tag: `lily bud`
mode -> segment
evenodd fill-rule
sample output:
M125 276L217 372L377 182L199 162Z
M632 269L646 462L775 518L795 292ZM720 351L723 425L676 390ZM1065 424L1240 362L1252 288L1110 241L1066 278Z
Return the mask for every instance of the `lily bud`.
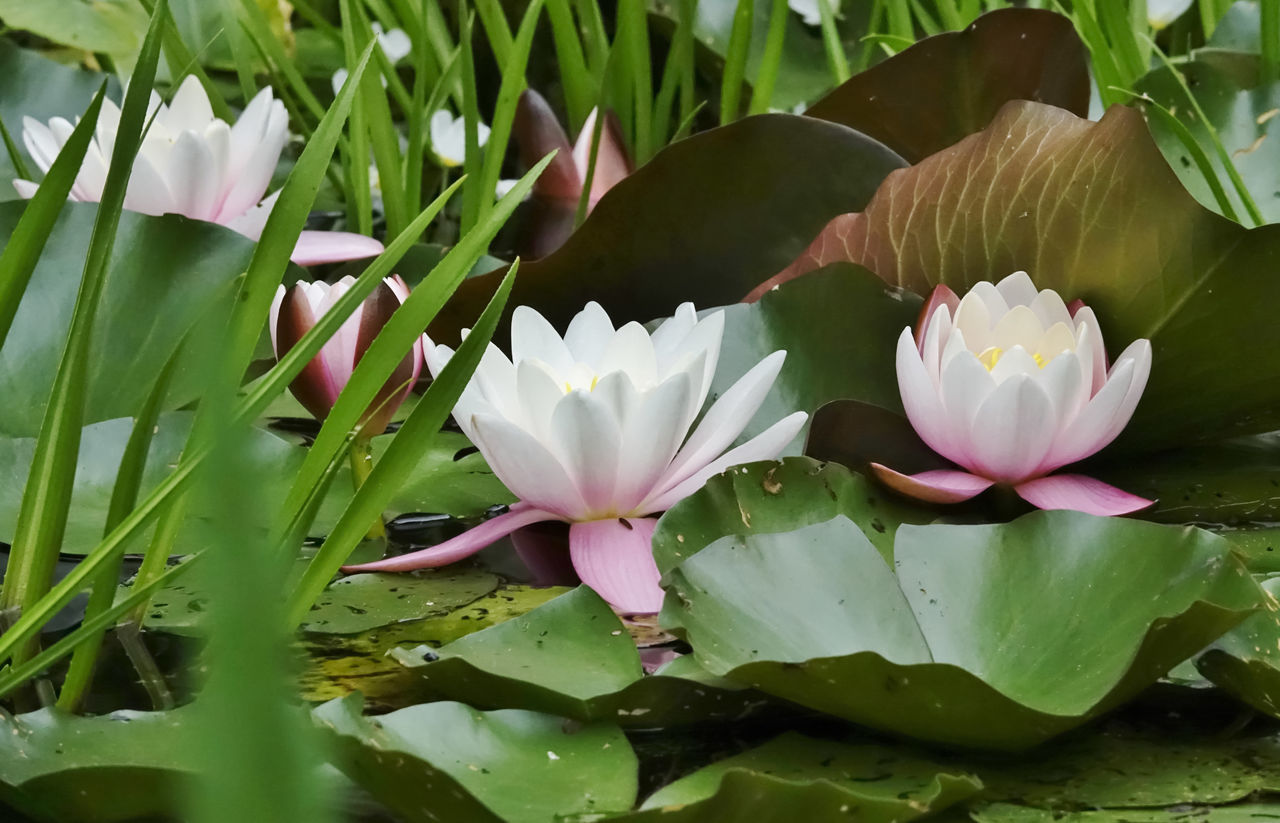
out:
M960 502L998 484L1012 487L1019 496L1041 509L1073 509L1101 515L1126 514L1152 503L1092 478L1073 474L1051 475L1056 469L1092 455L1111 442L1129 422L1148 380L1152 356L1149 340L1140 339L1128 346L1109 369L1097 318L1091 309L1074 300L1070 307L1052 290L1037 291L1026 272L1016 272L998 283L978 282L962 299L941 285L929 296L916 331L904 328L897 348L897 374L903 405L913 428L931 449L965 469L933 471L908 476L876 463L872 467L886 484L905 494L931 502Z
M290 390L300 403L319 420L325 419L351 376L356 365L394 312L408 296L408 288L400 277L394 276L385 279L350 316L290 385ZM354 278L347 276L334 284L300 281L291 288L279 287L270 314L270 329L273 346L277 359L287 353L354 284ZM416 381L423 364L422 343L416 342L374 399L361 422L369 436L382 433Z

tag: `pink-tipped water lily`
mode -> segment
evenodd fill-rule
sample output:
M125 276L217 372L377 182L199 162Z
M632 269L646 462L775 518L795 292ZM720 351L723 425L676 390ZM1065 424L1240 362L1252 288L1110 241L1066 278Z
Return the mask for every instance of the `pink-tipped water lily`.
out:
M292 383L290 389L299 402L320 421L326 418L357 364L376 336L408 295L408 288L401 278L394 276L385 279L348 318ZM348 276L333 284L300 281L291 288L278 287L269 318L271 338L277 358L287 353L352 286L356 280ZM414 345L373 401L362 421L365 438L382 433L418 378L423 364L421 342Z
M683 305L651 335L635 321L616 329L601 306L591 302L572 320L563 338L534 309L519 306L513 315L511 360L491 344L454 410L455 419L509 489L521 499L509 511L449 541L423 551L345 569L349 571L404 571L453 563L524 526L551 520L569 522L570 557L580 578L621 612L648 613L659 610L663 595L650 543L656 520L647 516L663 511L702 486L706 479L736 464L775 457L798 433L807 415L792 413L741 445L729 448L761 406L783 363L785 352L776 351L759 362L713 403L691 434L716 370L724 324L722 311L698 319L691 303ZM447 347L427 344L427 367L437 375L454 352Z
M534 195L570 201L576 206L591 168L592 140L596 130L600 128L600 138L588 198L588 212L614 186L632 172L632 167L616 117L607 114L598 125L599 110L592 108L571 147L567 136L549 105L536 91L530 89L523 92L518 104L514 127L522 162L530 167L552 150L559 152L535 184Z
M1132 342L1109 368L1102 337L1094 312L1076 301L1070 308L1054 290L1037 291L1026 272L1016 272L996 284L980 281L961 299L946 286L938 286L927 301L916 331L906 328L898 341L896 364L902 402L912 426L930 448L965 469L929 471L909 476L875 463L872 467L885 483L904 494L932 502L960 502L998 484L1012 487L1023 499L1042 509L1073 509L1100 515L1126 514L1152 503L1085 475L1050 473L1095 453L1112 441L1129 422L1148 380L1152 355L1148 339Z
M233 126L215 116L204 88L194 76L187 76L167 106L153 90L148 115L150 125L133 165L124 203L126 209L151 215L171 213L223 225L255 240L259 238L279 192L265 196L287 137L287 116L283 103L274 99L270 88L264 88L248 105ZM75 201L100 202L120 121L120 110L112 101L104 99L97 127L68 199ZM371 238L351 233L302 231L292 258L301 264L358 259L380 254L383 245ZM40 170L47 172L73 131L73 124L57 116L45 124L27 116L24 120L23 143ZM23 198L31 198L38 187L35 182L18 179L12 183Z

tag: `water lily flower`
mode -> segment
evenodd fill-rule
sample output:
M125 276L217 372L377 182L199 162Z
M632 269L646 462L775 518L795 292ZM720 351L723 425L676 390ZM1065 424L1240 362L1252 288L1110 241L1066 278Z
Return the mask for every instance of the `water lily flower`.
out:
M794 12L800 15L805 24L811 26L820 26L822 17L819 2L825 2L832 12L833 17L839 17L839 0L788 0L788 6Z
M465 118L460 117L456 118L447 110L441 109L433 113L429 122L429 128L431 147L441 165L447 168L457 167L464 164L466 151ZM488 139L491 130L483 122L477 122L478 146L484 146Z
M379 23L373 22L371 26L380 48L390 63L394 65L412 52L412 44L408 35L401 29L395 28L385 32ZM350 73L343 67L336 70L332 76L331 83L333 93L337 96ZM384 88L388 85L384 76L381 80Z
M598 109L591 110L572 146L546 100L530 88L521 94L513 126L523 164L531 166L553 149L558 151L556 158L535 183L534 193L539 196L570 201L575 208L588 174L592 150L592 139L597 127ZM608 115L600 125L601 135L588 200L588 211L594 208L603 195L633 171L616 117Z
M1147 0L1146 10L1149 25L1156 30L1162 29L1171 24L1192 6L1193 0Z
M268 87L256 95L233 126L214 116L206 91L194 76L187 76L168 105L153 91L148 116L151 123L133 165L124 203L125 209L155 216L170 213L221 224L252 239L258 240L279 192L264 197L287 137L287 113ZM111 100L103 101L96 132L68 198L74 201L100 202L120 120L120 110ZM299 239L292 259L301 264L355 259L377 255L383 249L378 241L358 234L305 231ZM40 169L47 172L73 131L72 123L56 116L47 125L27 116L23 128L23 143ZM12 181L23 198L33 197L38 184L20 179Z
M524 526L552 519L569 523L570 558L580 578L622 613L657 612L664 598L650 546L656 520L647 516L663 511L702 486L706 479L735 464L775 457L797 434L807 416L802 412L791 414L739 446L728 449L760 407L782 366L786 353L778 350L762 360L716 400L690 435L716 370L724 324L723 311L698 319L692 304L685 303L651 335L635 321L615 329L603 307L591 302L572 320L563 339L538 312L522 305L513 312L511 360L491 344L454 410L455 419L509 489L521 499L509 511L433 548L351 568L346 571L404 571L453 563ZM438 374L453 354L452 349L427 342L426 358L431 374Z
M1020 270L997 283L979 282L961 299L946 286L936 287L926 304L915 334L907 327L898 340L896 365L901 398L912 426L930 448L963 468L906 475L873 463L875 473L894 490L929 502L962 502L997 484L1011 486L1024 500L1042 509L1073 509L1100 515L1126 514L1148 506L1151 502L1084 475L1050 473L1095 453L1115 439L1129 421L1147 384L1152 356L1150 342L1142 338L1129 345L1109 369L1100 328L1093 311L1077 301L1069 308L1054 290L1037 291L1028 275Z
M408 295L408 288L401 278L394 276L385 279L348 318L292 383L289 388L300 403L320 421L326 418L357 364L376 336ZM283 285L278 288L269 317L270 335L277 358L287 353L354 284L355 279L349 276L333 283L300 281L287 290ZM361 422L366 439L383 431L419 376L424 360L420 341L416 342L373 401Z

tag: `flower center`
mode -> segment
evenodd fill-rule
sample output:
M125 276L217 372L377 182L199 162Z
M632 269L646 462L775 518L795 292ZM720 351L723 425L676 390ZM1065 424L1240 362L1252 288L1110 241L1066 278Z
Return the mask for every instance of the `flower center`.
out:
M993 346L987 348L977 355L979 361L988 371L992 371L1006 350ZM1043 369L1048 361L1040 353L1033 353L1032 356L1038 367Z
M592 374L589 384L584 381L580 382L579 385L574 385L574 380L566 380L564 383L564 392L567 394L575 390L584 388L589 392L594 391L599 382L599 376Z

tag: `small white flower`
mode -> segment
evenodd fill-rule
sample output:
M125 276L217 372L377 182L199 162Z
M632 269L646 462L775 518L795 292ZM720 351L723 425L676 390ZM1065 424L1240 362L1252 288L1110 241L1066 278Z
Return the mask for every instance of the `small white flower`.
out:
M1163 29L1172 23L1192 6L1193 0L1147 0L1147 16L1150 26L1157 30Z
M382 26L375 22L372 28L382 51L392 65L397 63L411 52L412 46L409 36L399 28L393 29L384 33ZM348 69L343 67L336 70L331 79L332 90L335 95L339 93L349 75ZM384 89L388 84L384 76L381 80Z
M810 26L821 26L821 11L819 5L823 0L788 0L789 8L801 16L804 23ZM839 16L840 6L840 0L825 0L833 16Z
M429 128L431 147L441 165L448 167L462 166L465 161L466 143L464 118L454 118L450 112L442 109L433 113L429 122ZM483 146L488 140L490 129L481 121L477 126L478 145Z

